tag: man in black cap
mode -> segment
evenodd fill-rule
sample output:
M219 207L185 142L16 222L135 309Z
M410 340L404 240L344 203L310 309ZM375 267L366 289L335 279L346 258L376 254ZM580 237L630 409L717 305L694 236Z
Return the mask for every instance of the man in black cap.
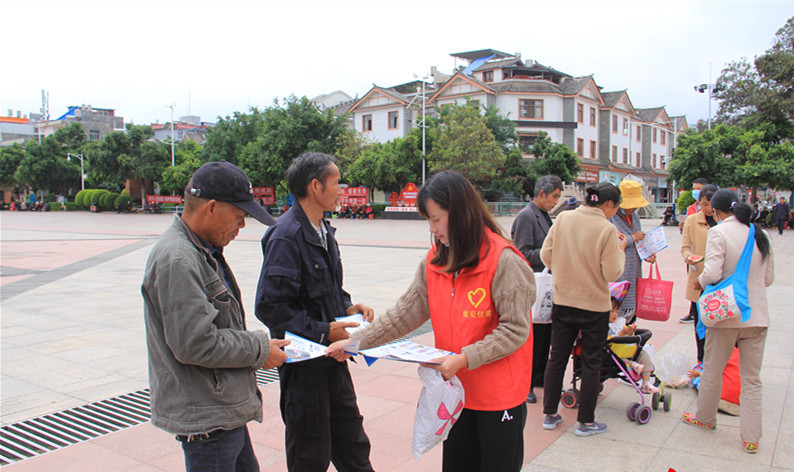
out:
M265 235L262 241L264 257L256 298L256 316L269 327L274 338L283 338L286 331L324 345L348 337L347 328L358 324L335 321L337 317L361 313L366 321L372 321L373 309L360 304L353 305L350 295L343 289L342 266L334 229L323 218L324 212L333 211L338 203L341 190L339 185L340 175L334 156L313 152L301 155L293 161L287 172L289 190L295 197L294 204ZM326 356L302 362L286 364L279 368L281 394L280 403L282 418L285 424L286 456L288 469L292 472L325 472L332 461L337 471L354 472L371 472L369 440L363 429L363 419L358 410L355 393L347 363Z
M256 383L255 370L280 366L287 357L281 349L288 341L270 340L264 331L247 331L239 287L229 266L223 256L223 248L233 240L244 226L246 212L268 226L276 222L254 199L250 182L242 170L227 161L207 163L195 172L185 191L185 208L154 246L147 262L142 288L148 351L152 424L173 434L182 443L187 471L214 470L259 471L246 424L252 420L262 421L262 399Z

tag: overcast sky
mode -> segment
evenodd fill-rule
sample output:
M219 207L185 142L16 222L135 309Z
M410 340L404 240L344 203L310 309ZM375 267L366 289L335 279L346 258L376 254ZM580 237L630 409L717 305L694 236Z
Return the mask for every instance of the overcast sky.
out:
M708 114L708 98L695 92L692 86L710 81L715 81L721 69L731 61L761 55L770 47L775 33L794 13L794 1L542 1L375 1L236 1L0 0L3 33L0 80L0 116L10 109L36 113L41 106L41 89L49 91L50 118L57 118L71 105L89 104L99 108L112 108L129 123L144 124L170 121L169 103L176 102L175 116L193 114L209 122L255 106L268 107L274 98L292 95L312 97L337 90L361 97L375 84L386 87L413 80L413 74L426 75L432 65L449 73L455 64L449 53L491 48L521 55L575 76L592 75L604 91L627 90L635 108L666 106L670 115L686 114L690 125Z

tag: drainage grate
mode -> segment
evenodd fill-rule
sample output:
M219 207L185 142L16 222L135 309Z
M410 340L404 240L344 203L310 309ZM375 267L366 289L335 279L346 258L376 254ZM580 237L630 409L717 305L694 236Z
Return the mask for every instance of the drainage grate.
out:
M0 466L4 466L127 428L150 421L150 399L149 388L138 391L74 408L3 426L0 429ZM277 369L259 369L256 373L257 385L262 386L278 381ZM406 340L432 331L432 324L428 322L418 329L394 342Z

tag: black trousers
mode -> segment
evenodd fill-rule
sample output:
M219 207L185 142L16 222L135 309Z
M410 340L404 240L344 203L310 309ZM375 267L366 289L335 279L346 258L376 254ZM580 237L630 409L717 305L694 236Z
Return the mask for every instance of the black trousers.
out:
M556 414L562 391L563 378L576 337L581 333L581 365L582 369L578 415L578 421L582 423L593 423L599 388L602 357L608 331L609 312L596 312L554 304L552 311L551 351L544 382L544 414L551 415Z
M552 327L552 323L532 323L533 343L533 355L531 381L532 388L539 387L543 388L546 368L549 357Z
M278 369L281 386L280 408L285 427L286 457L288 470L292 472L326 472L331 461L339 472L373 472L369 459L370 442L363 428L363 418L359 413L351 377L346 362L339 363L326 358L305 363L285 364Z
M508 410L484 411L464 409L443 444L443 457L442 472L520 472L524 456L524 443L523 432L526 421L527 411L526 403L521 404Z
M697 327L699 316L697 307L697 303L691 301L690 311L690 315L693 317L694 321L693 323L697 349L697 361L701 363L703 362L705 342L705 335L702 340L698 336L697 331Z

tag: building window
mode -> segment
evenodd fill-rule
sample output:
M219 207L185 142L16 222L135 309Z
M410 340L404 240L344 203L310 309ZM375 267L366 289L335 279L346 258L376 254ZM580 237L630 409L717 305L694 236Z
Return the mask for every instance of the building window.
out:
M577 104L577 122L581 124L585 123L584 122L584 106L581 104Z
M543 119L543 100L535 100L523 99L519 101L519 117L523 119Z
M628 152L627 148L623 147L622 150L622 162L625 164L629 164L628 159Z
M389 129L398 129L399 127L399 112L397 111L391 111L388 113L388 117Z
M362 118L362 132L367 132L372 131L372 115L363 115Z
M658 168L657 158L657 154L655 153L653 153L652 156L652 165L654 168Z
M612 133L615 134L618 132L618 118L617 116L613 116L612 119Z
M640 152L637 152L635 158L635 167L640 167L641 165L641 156Z
M592 159L596 159L596 149L597 151L596 145L596 141L591 140L590 143L590 158Z
M612 154L611 158L612 162L617 162L618 158L618 150L617 146L613 145L612 148Z
M100 131L98 130L89 130L88 133L88 139L91 141L96 141L100 140Z
M652 139L653 143L656 143L657 141L657 128L653 127L653 135Z
M596 126L596 110L594 107L590 107L590 125L592 126Z
M519 148L525 153L532 153L532 152L537 136L533 134L534 135L519 135Z
M641 135L642 133L641 126L636 126L636 141L639 142L641 141Z
M666 132L662 130L660 138L661 142L660 141L661 145L666 145Z
M665 169L665 157L664 155L660 155L659 158L659 168L664 169Z
M484 71L483 74L483 82L493 82L494 78L494 74L492 70L488 71Z
M584 140L581 138L577 138L577 155L580 157L584 157Z

